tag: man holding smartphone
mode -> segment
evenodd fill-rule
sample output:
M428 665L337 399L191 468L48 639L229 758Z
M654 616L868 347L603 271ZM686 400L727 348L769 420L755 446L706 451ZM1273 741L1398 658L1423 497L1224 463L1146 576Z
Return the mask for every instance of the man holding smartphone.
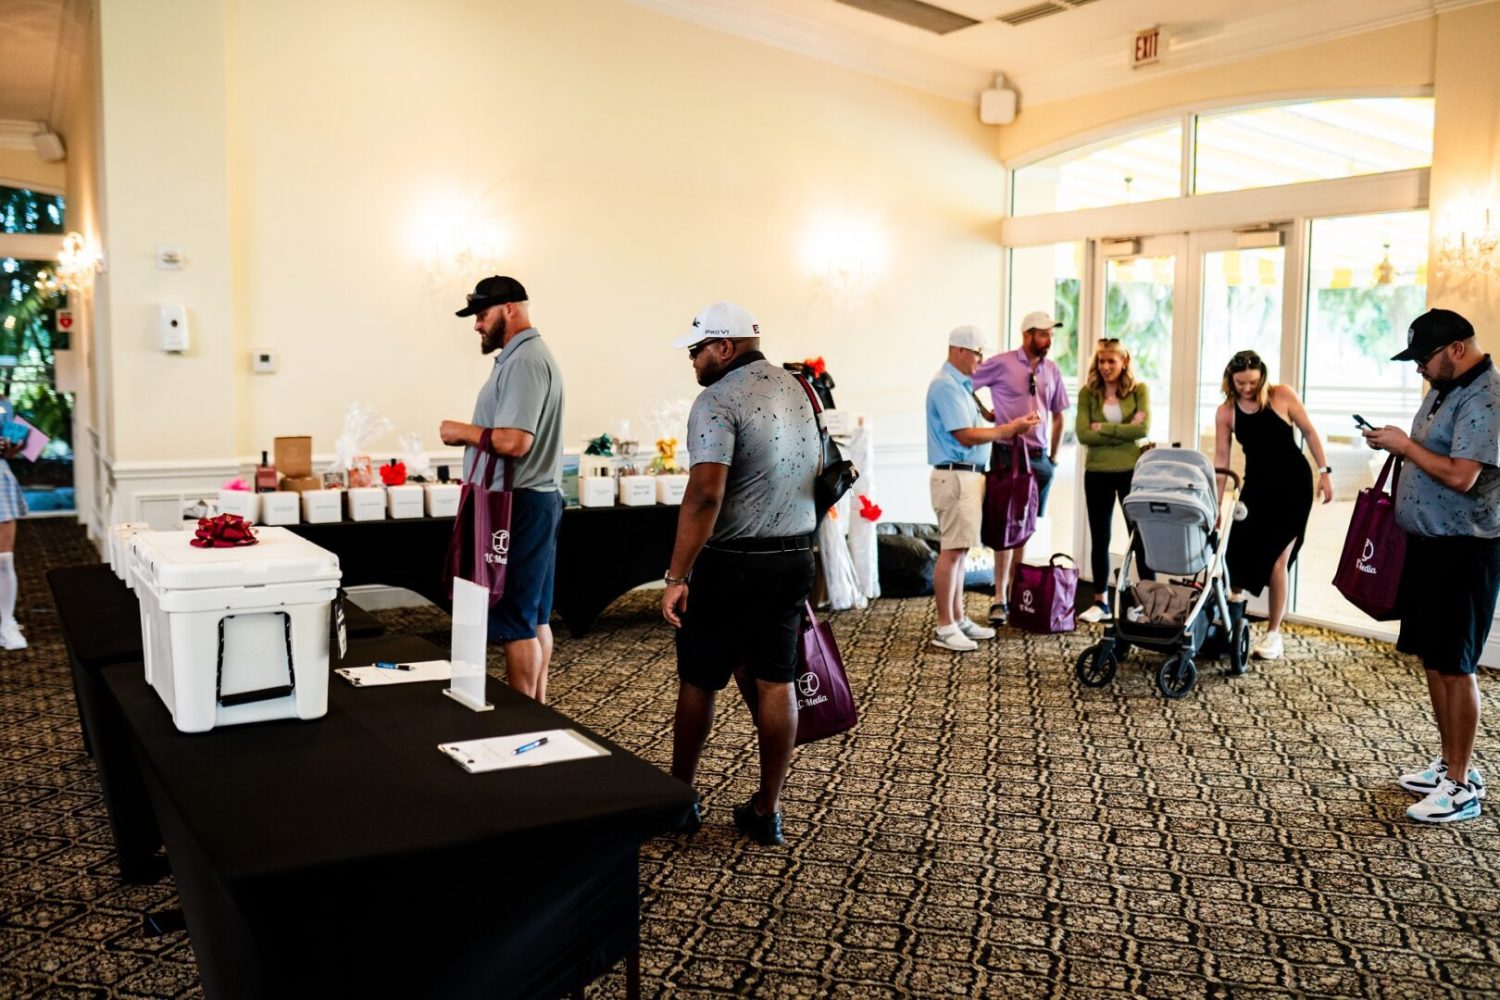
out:
M1441 755L1423 770L1401 775L1400 785L1425 797L1407 809L1408 818L1433 824L1478 818L1486 789L1472 758L1481 705L1475 671L1489 632L1500 590L1500 378L1489 355L1480 352L1472 325L1461 314L1435 308L1414 320L1408 332L1408 347L1392 359L1413 361L1430 386L1407 434L1394 426L1362 431L1370 445L1401 457L1404 461L1395 498L1397 523L1409 534L1398 599L1401 623L1397 649L1421 657L1440 738Z

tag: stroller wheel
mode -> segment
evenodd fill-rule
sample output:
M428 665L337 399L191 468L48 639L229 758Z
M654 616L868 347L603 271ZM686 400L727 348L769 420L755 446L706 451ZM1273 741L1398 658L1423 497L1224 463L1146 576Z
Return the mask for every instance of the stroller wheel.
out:
M1247 620L1240 618L1235 624L1228 641L1229 674L1234 675L1240 675L1246 672L1250 656L1250 626Z
M1118 661L1114 650L1099 642L1087 648L1078 657L1075 667L1075 673L1080 683L1087 687L1102 687L1110 683L1117 671Z
M1171 699L1180 699L1192 690L1197 678L1197 671L1191 656L1180 652L1168 657L1161 664L1157 672L1157 686L1164 697Z

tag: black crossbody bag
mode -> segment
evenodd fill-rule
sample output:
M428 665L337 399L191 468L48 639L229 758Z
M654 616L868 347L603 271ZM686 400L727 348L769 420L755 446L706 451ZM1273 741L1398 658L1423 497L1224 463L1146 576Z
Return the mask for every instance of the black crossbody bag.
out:
M794 376L805 391L813 408L821 444L821 455L820 468L814 482L814 496L819 524L830 508L844 496L859 478L859 473L852 463L843 457L841 452L826 428L821 404L811 386L803 376L794 372Z

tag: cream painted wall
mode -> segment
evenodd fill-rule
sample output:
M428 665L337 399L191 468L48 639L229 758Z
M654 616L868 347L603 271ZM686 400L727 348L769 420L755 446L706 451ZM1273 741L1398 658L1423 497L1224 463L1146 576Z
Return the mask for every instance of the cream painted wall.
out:
M1170 52L1159 65L1140 70L1141 82L1128 87L1029 107L1023 93L1016 121L999 129L999 155L1007 163L1034 150L1159 111L1206 104L1246 96L1359 87L1417 88L1433 84L1437 22L1432 18L1191 72L1172 72Z
M1493 261L1491 275L1465 276L1443 268L1437 252L1441 240L1464 228L1471 232L1482 226L1484 208L1490 209L1492 226L1500 227L1500 65L1500 1L1443 13L1438 16L1435 145L1431 180L1432 266L1431 305L1456 310L1470 319L1486 349L1500 354L1500 260Z
M40 159L33 150L0 147L0 182L13 186L19 183L29 184L60 191L66 183L66 167L64 163L49 163Z
M685 355L666 347L703 304L726 296L757 312L773 360L825 356L844 408L869 412L883 442L920 442L922 397L951 326L974 321L996 330L1001 302L996 227L1003 182L990 133L968 108L620 3L596 1L400 4L155 0L105 0L103 61L116 460L139 462L255 454L277 434L313 433L317 451L330 451L350 400L366 401L435 450L440 419L468 416L488 366L469 323L452 315L478 273L434 284L412 232L455 205L461 218L492 221L509 236L500 267L528 285L535 320L560 360L567 382L566 436L574 445L628 417L643 440L654 405L697 393ZM888 269L871 300L850 311L822 301L800 258L806 230L827 213L846 213L878 225L888 244ZM183 358L155 352L148 334L152 303L185 300L194 312L195 349ZM161 242L183 244L191 266L180 274L153 270L150 255ZM249 374L250 347L276 350L279 374Z

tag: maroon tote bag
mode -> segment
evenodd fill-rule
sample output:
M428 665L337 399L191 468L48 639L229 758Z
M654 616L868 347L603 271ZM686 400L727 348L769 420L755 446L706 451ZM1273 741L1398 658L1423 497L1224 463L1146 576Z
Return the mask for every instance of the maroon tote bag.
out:
M503 490L494 490L489 487L496 455L486 446L482 474L462 483L458 509L444 567L444 582L451 602L454 578L461 578L488 589L490 607L494 606L504 592L508 559L512 506L512 461L503 457ZM480 472L481 463L477 456L471 473ZM488 446L491 431L485 430L485 439Z
M1407 540L1406 532L1396 523L1394 497L1400 473L1400 460L1392 454L1386 461L1374 486L1360 490L1357 497L1335 578L1333 584L1349 601L1376 620L1388 620L1398 617L1397 595L1404 562ZM1391 480L1391 492L1384 491L1388 476Z
M795 744L800 745L824 739L852 729L857 721L857 712L839 651L829 624L817 619L810 604L806 604L804 619L799 637L797 674L794 681L798 712L798 722ZM755 682L741 665L734 669L734 677L753 718L758 715L758 695Z
M1031 467L1028 450L1018 435L1012 442L1012 457L1009 469L992 469L987 472L981 530L981 540L985 546L998 550L1012 549L1024 543L1035 532L1038 503L1037 481Z
M1011 597L1011 621L1026 631L1043 634L1075 631L1075 602L1079 573L1076 564L1071 566L1059 565L1059 559L1073 563L1072 557L1064 553L1055 553L1047 566L1042 567L1024 564L1018 567Z

